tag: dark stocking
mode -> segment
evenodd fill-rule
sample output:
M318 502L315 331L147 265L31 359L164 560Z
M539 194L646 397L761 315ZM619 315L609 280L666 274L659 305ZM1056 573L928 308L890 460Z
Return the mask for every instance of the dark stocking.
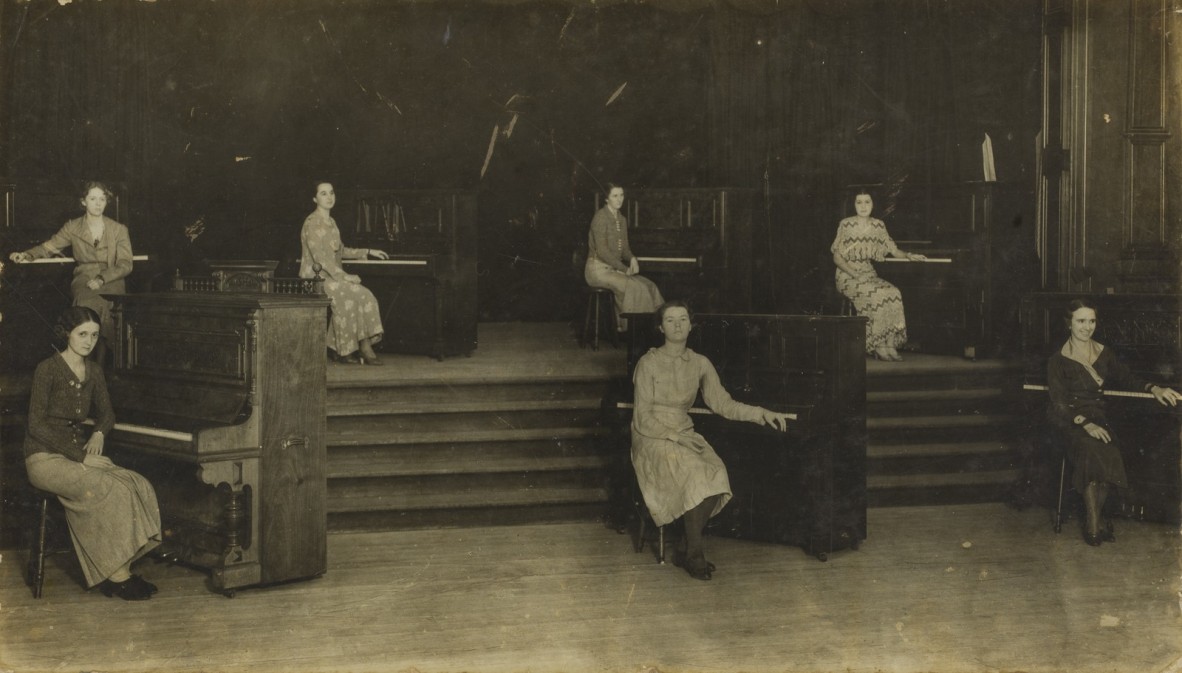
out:
M714 495L706 498L700 503L683 515L687 564L691 567L706 567L703 542L703 532L711 514L716 506L720 495Z
M1094 536L1098 535L1099 529L1099 522L1100 508L1102 504L1101 485L1096 482L1089 482L1084 489L1083 495L1086 512L1086 531L1089 535Z

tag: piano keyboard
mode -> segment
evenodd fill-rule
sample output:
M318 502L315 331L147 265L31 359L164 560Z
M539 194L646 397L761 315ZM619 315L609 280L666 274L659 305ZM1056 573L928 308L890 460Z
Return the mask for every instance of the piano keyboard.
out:
M638 256L636 258L638 262L671 263L697 264L699 260L693 257L648 257Z
M882 261L891 262L899 262L922 263L952 263L952 258L929 258L921 260L911 260L904 258L887 257Z
M190 443L193 441L193 435L189 433L127 423L115 422L114 429L124 432L136 434L151 436L183 442ZM87 425L94 425L93 419L88 419L82 422Z
M22 263L31 264L61 264L74 263L75 259L72 257L48 257L28 261ZM132 260L135 261L145 261L149 260L149 255L133 255Z
M377 260L366 260L342 260L343 265L344 264L390 265L415 266L427 266L429 262L425 259L399 259Z
M687 412L691 414L706 415L713 415L713 413L710 409L695 407L691 407ZM617 402L617 408L622 409L634 409L634 404L627 402ZM788 413L784 415L790 420L797 420L798 416L794 413Z
M1149 399L1156 399L1153 395L1147 392L1120 391L1118 390L1106 390L1102 393L1107 396L1120 397L1140 398ZM1035 384L1023 384L1023 390L1042 391L1049 391L1049 387L1045 385Z

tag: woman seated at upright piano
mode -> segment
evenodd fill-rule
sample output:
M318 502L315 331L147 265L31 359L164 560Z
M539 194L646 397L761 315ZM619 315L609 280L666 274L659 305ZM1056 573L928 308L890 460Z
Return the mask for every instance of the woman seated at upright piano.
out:
M866 191L855 195L855 215L841 220L831 250L836 267L835 280L838 291L851 301L858 315L867 317L865 351L881 361L902 361L897 349L907 342L906 322L901 294L897 287L878 276L871 262L882 261L888 255L913 261L926 260L925 255L901 251L890 236L883 221L870 216L873 209L873 199Z
M1076 299L1069 303L1063 316L1070 335L1061 348L1050 356L1047 365L1047 380L1050 398L1049 419L1066 443L1066 454L1073 467L1072 482L1075 489L1083 495L1086 517L1082 534L1088 545L1098 546L1104 541L1116 541L1110 521L1101 530L1100 519L1110 488L1124 489L1128 484L1121 450L1106 416L1104 389L1151 393L1159 403L1174 406L1182 399L1182 395L1170 388L1147 383L1134 375L1109 349L1092 339L1097 323L1097 312L1088 300Z
M726 467L707 441L695 431L688 413L700 390L707 406L715 413L727 419L763 424L784 431L787 426L787 415L734 401L724 388L714 367L708 359L686 346L692 326L692 317L685 303L672 300L657 309L658 328L664 336L664 344L647 352L637 363L634 373L634 409L631 427L631 458L645 503L655 524L663 526L683 517L684 537L673 561L696 579L709 581L715 568L704 557L703 532L708 520L722 510L732 496Z
M629 247L627 231L628 226L626 218L619 213L624 201L624 189L613 183L607 183L606 203L595 215L590 225L587 259L585 265L585 280L590 287L612 290L618 331L626 330L626 321L620 316L624 313L648 313L660 306L664 300L657 286L650 280L639 275L639 263Z
M346 272L342 265L342 259L364 259L370 256L388 260L388 254L381 250L344 247L336 221L331 216L331 210L335 203L335 193L332 183L317 182L313 199L317 207L304 221L300 236L302 252L299 277L307 279L322 277L325 292L330 299L331 317L327 330L327 345L335 354L336 360L347 363L381 364L372 346L381 340L384 332L378 302L370 290L362 285L360 277Z
M150 483L138 473L119 467L103 454L105 439L115 422L102 368L86 358L99 339L99 316L92 308L77 306L65 310L54 325L54 334L63 347L60 352L41 362L36 368L32 382L24 446L25 464L30 482L38 489L57 495L64 507L73 543L88 586L98 586L106 596L117 596L125 600L146 600L157 591L155 585L130 572L130 565L161 542L160 515L155 493ZM83 423L93 413L93 428Z
M76 263L71 286L73 305L89 307L99 315L102 333L98 344L94 350L94 359L103 365L108 349L114 346L114 322L111 312L112 303L102 297L101 293L125 293L125 278L133 271L133 252L127 227L104 214L108 204L115 196L103 182L91 181L83 186L80 202L84 211L82 216L68 221L49 240L26 251L12 253L9 258L16 263L32 262L37 259L60 255L70 249Z

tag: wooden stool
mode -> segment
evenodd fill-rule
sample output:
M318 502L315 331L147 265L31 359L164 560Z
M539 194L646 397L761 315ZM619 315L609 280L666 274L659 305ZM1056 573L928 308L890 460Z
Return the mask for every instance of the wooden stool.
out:
M599 349L600 329L606 315L606 327L610 334L610 339L614 348L617 344L617 321L614 308L614 297L610 289L587 287L588 297L583 328L580 340L580 346L585 348L589 343L594 351Z
M637 554L644 549L646 538L646 530L651 522L657 530L657 563L663 565L665 561L665 526L656 526L652 519L644 500L634 473L633 472L632 489L631 495L638 524L638 530L634 550Z
M36 527L31 533L31 541L28 568L28 581L35 599L39 599L42 595L45 573L45 560L47 556L58 553L63 553L73 549L51 548L48 541L51 512L52 507L61 513L61 506L56 495L33 487L32 491L36 508L35 523ZM55 524L61 522L61 517L55 517Z

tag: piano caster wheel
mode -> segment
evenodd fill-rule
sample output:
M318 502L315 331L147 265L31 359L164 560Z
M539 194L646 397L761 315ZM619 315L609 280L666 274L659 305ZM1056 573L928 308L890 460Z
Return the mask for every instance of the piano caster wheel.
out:
M232 599L236 597L236 589L228 589L221 592L223 596L229 599Z
M824 552L820 552L816 554L816 558L820 561L825 563L828 559L828 554Z

